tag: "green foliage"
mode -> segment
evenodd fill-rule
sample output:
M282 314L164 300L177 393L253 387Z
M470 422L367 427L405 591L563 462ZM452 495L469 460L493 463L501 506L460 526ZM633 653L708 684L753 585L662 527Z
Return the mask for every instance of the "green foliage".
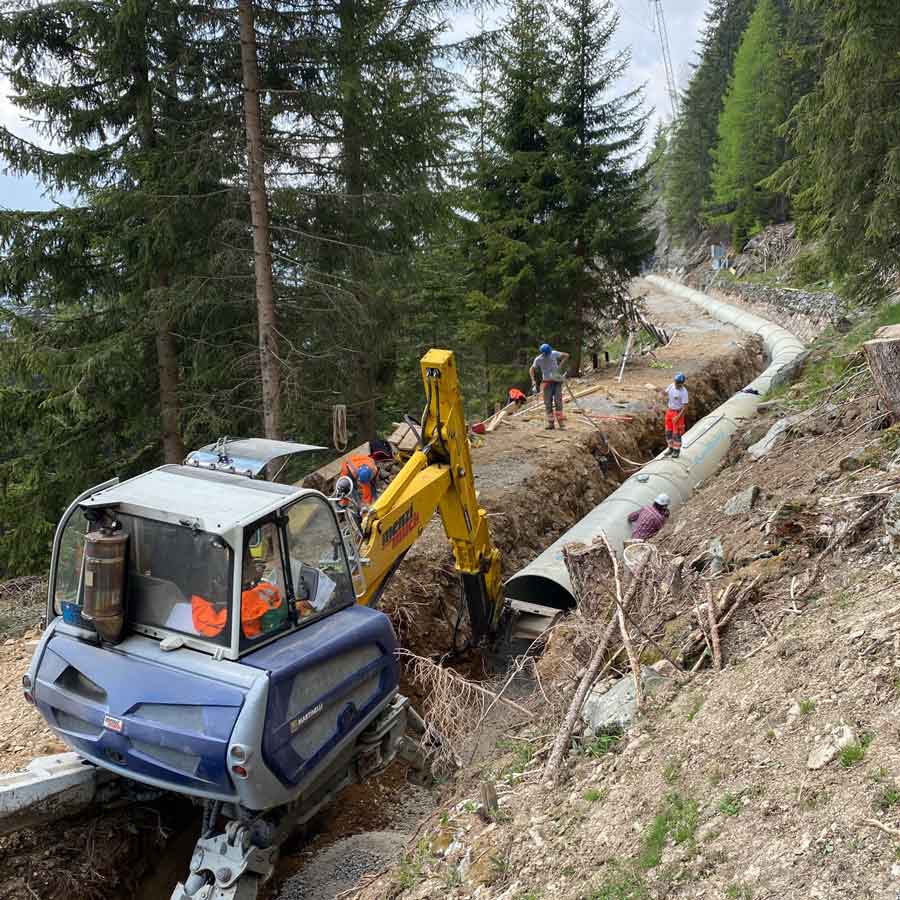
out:
M586 802L593 804L603 797L603 792L599 789L590 789L584 793L583 798Z
M831 267L838 273L865 273L872 275L895 268L900 258L897 236L900 219L900 108L896 101L896 85L900 77L900 20L893 0L847 0L838 4L824 0L797 0L798 11L818 21L821 35L815 51L824 66L812 89L795 104L788 125L788 134L795 156L777 175L781 188L790 192L806 235L821 235Z
M741 812L742 806L739 796L726 791L718 805L719 810L723 815L730 816L736 816Z
M611 732L598 734L588 742L582 745L581 751L583 754L592 758L600 758L615 750L621 740L622 736L622 732Z
M787 114L789 98L789 79L782 53L784 23L774 0L759 0L744 34L734 62L734 70L718 124L718 143L713 155L715 162L712 176L714 203L725 210L716 217L730 224L733 244L739 249L755 231L772 221L782 219L785 213L785 198L760 187L760 182L775 171L784 159L784 143L778 132Z
M809 715L816 709L816 704L814 700L808 699L799 700L799 708L802 715Z
M753 896L753 892L750 886L738 882L729 884L725 891L725 897L729 900L752 900Z
M860 735L859 740L841 749L839 756L840 765L844 768L851 768L865 758L867 749L874 736L867 733Z
M889 784L883 785L879 791L874 801L873 805L876 810L883 811L887 811L895 807L900 804L900 789L895 782Z
M670 839L677 845L693 842L698 822L698 805L695 801L676 792L670 792L665 798L662 808L644 834L638 863L642 869L647 870L654 868L659 864L666 842Z
M650 894L642 875L633 865L626 863L613 862L607 866L603 879L600 885L587 896L585 900L649 900Z
M673 125L666 168L665 202L669 224L675 236L683 240L694 238L704 224L705 210L712 197L711 182L714 149L717 141L719 116L732 71L733 61L746 25L756 4L754 0L714 0L709 4L704 32L701 38L699 50L700 61L682 98L680 115Z

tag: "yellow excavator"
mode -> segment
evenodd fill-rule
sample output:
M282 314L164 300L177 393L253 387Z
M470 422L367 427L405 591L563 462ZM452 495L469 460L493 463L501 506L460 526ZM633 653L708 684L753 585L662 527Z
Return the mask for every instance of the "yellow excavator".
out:
M373 776L399 755L420 772L427 768L427 753L415 736L425 734L424 724L400 693L396 638L387 616L374 608L390 576L437 509L453 548L476 642L498 629L503 608L499 552L491 543L485 511L478 506L455 359L451 351L431 350L420 361L426 396L418 449L380 497L360 516L339 497L257 478L273 460L320 447L268 440L223 440L191 453L182 465L165 465L119 483L116 478L76 496L58 524L52 552L46 628L22 682L23 694L72 752L36 760L23 772L0 777L0 832L39 823L112 798L169 791L188 796L204 806L203 824L187 877L172 893L172 900L250 900L273 873L279 847L294 826L307 820L349 785Z
M430 350L420 362L426 397L418 449L364 516L356 539L358 568L362 583L357 602L368 606L377 601L390 576L435 513L439 509L445 533L452 544L456 570L460 575L475 643L496 630L503 604L500 553L492 544L485 511L478 504L457 369L452 351Z

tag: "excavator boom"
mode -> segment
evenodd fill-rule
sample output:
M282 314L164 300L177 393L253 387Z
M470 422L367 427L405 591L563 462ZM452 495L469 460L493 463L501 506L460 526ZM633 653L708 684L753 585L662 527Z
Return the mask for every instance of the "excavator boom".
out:
M451 351L431 349L420 362L426 397L426 405L422 421L420 446L366 515L362 525L363 540L359 553L365 567L366 587L358 602L369 606L378 599L388 578L404 555L422 533L435 511L439 511L444 530L452 546L456 568L461 577L475 643L496 628L502 607L502 594L500 553L491 542L485 509L479 508L455 357Z

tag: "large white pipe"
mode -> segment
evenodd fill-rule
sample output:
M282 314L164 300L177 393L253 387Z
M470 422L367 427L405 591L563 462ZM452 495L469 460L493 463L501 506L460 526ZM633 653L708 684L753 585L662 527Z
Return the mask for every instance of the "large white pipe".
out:
M575 542L589 545L603 531L613 547L620 552L630 533L628 514L650 503L656 495L664 492L671 497L673 511L683 504L697 485L714 473L730 448L733 435L755 413L763 397L776 385L791 378L807 354L804 344L791 333L769 321L721 302L685 286L657 276L649 276L646 280L663 290L696 304L721 321L761 337L769 365L757 378L689 429L684 437L682 451L678 459L659 456L629 478L613 493L533 561L507 581L504 594L510 599L563 609L573 606L575 602L572 586L563 557L563 546Z

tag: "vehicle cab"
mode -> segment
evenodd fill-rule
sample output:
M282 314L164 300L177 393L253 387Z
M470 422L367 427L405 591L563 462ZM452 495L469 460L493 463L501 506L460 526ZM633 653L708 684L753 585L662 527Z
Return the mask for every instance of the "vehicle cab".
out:
M272 457L261 452L249 459L238 444L269 445L281 442L247 441L193 453L183 465L165 465L120 483L111 482L83 494L68 509L56 532L51 569L47 629L24 681L27 698L34 702L52 729L75 751L101 766L146 783L208 798L236 801L248 808L267 808L290 800L324 761L346 757L358 732L390 702L398 687L394 634L384 614L355 605L357 587L344 533L331 503L319 492L253 478Z

